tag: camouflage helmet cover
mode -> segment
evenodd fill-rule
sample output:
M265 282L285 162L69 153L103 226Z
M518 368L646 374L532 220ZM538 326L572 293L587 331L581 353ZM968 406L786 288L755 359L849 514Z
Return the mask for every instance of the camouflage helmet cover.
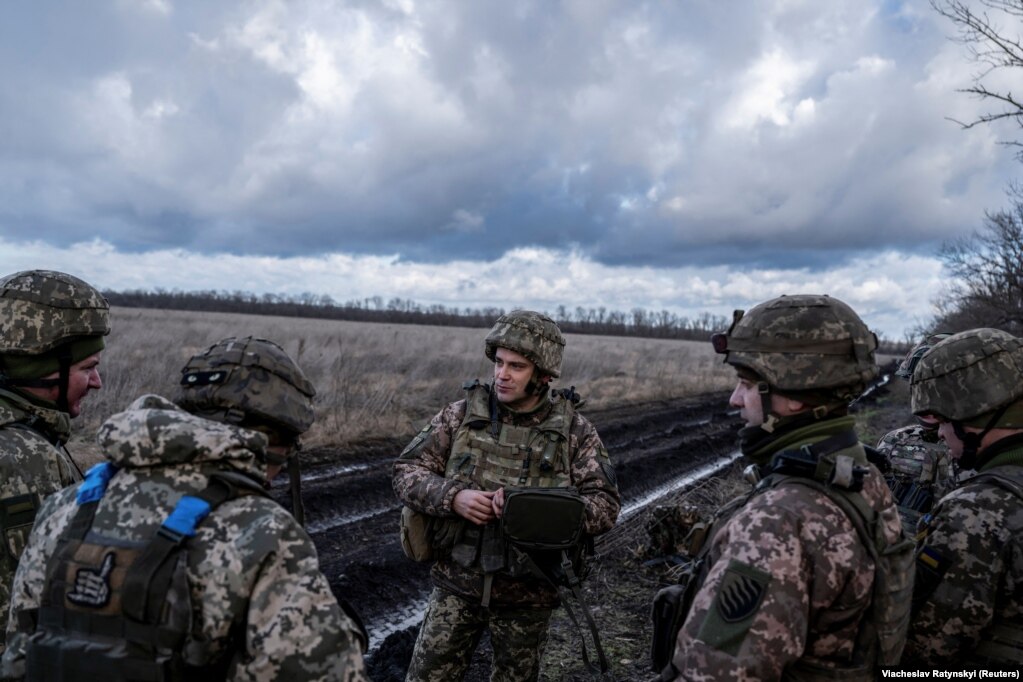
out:
M914 414L934 414L953 421L966 421L993 411L1018 400L1023 396L1023 340L998 329L982 328L958 333L940 342L922 357L911 379L911 401Z
M856 397L879 372L875 361L876 337L849 306L840 300L824 295L792 295L779 297L757 305L748 312L737 311L732 326L724 337L715 334L715 349L725 354L725 363L746 368L756 373L770 386L780 391L833 391L844 399Z
M314 421L313 404L315 389L302 371L281 347L270 341L249 336L242 338L228 337L191 358L182 370L181 389L175 402L185 409L196 413L223 412L223 421L239 423L263 422L296 435L305 432Z
M895 374L905 379L910 379L921 357L935 345L944 339L948 338L953 334L947 333L936 333L926 337L909 351L896 370Z
M497 348L501 347L520 353L534 363L540 372L555 377L559 377L565 343L564 339L556 323L549 317L537 312L522 310L516 310L499 317L485 339L485 353L487 358L494 362Z
M0 278L0 354L21 355L38 355L52 350L68 340L80 337L104 336L110 333L108 303L99 291L79 278L57 271L32 270L19 272Z

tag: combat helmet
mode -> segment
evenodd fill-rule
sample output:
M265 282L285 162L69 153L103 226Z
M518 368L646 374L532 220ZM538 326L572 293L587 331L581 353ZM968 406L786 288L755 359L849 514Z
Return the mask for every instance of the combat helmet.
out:
M949 421L965 446L959 463L966 468L974 468L981 439L993 428L1023 428L1023 411L1018 404L1023 398L1023 340L1001 330L981 328L955 334L937 344L921 358L911 380L911 401L914 414L934 416ZM981 432L965 432L964 426L980 428Z
M949 333L936 333L926 337L909 351L896 370L895 374L901 378L909 380L912 376L914 371L922 356L932 347L941 341L953 335Z
M879 371L875 361L876 337L848 305L827 295L792 295L778 297L755 306L747 313L737 309L728 333L714 335L711 340L717 352L725 355L724 362L753 372L772 389L787 394L813 392L847 402L858 396Z
M66 413L69 370L72 365L104 349L103 337L110 333L108 303L99 291L79 278L62 272L43 270L20 271L0 279L0 384L26 388L59 388L57 407ZM53 379L40 378L57 371L60 377Z
M245 427L269 427L284 444L292 444L314 421L313 402L315 389L302 371L281 347L270 341L249 336L242 338L226 338L191 358L182 370L181 387L175 402L186 410L204 417Z
M499 346L520 353L534 363L541 374L559 377L565 344L564 338L556 323L549 317L538 312L523 310L515 310L499 317L485 339L485 354L491 361L495 361L496 351Z

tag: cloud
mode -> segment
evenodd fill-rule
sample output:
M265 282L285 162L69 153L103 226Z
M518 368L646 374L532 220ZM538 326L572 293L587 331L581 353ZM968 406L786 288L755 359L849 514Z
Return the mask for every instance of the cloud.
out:
M970 63L944 23L922 0L755 3L739 14L723 3L579 2L466 3L447 0L358 3L264 0L218 3L124 2L87 11L69 2L62 12L23 3L4 8L4 26L34 25L41 31L4 31L0 54L10 66L0 87L5 133L0 138L0 235L13 239L42 238L54 246L96 238L135 252L172 249L288 257L335 251L370 255L395 253L421 262L495 258L510 248L578 249L597 262L622 265L733 264L763 268L821 267L892 250L921 254L978 223L985 209L998 209L1014 162L991 127L962 131L944 117L969 120L983 105L954 91L969 83Z

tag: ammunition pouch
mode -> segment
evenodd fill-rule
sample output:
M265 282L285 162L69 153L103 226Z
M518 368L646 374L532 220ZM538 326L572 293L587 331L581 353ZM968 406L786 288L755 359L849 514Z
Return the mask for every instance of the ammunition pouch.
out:
M447 556L463 532L464 524L459 518L444 518L420 513L404 505L401 512L399 532L401 546L406 557L418 562L432 561Z
M678 634L687 616L701 581L699 577L703 562L703 558L690 561L677 583L661 589L655 595L651 611L653 634L650 653L652 671L659 674L659 680L674 680L677 672L672 664Z

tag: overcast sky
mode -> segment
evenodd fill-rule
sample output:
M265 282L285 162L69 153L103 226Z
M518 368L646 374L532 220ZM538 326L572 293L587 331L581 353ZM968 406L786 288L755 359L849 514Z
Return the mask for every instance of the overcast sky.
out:
M947 39L954 29L922 0L604 1L265 1L97 0L93 2L3 3L0 14L0 272L40 267L67 270L103 288L217 289L326 294L340 301L376 295L458 306L642 308L723 314L781 293L829 293L848 301L876 329L895 339L929 317L942 281L937 247L980 226L985 212L1007 206L1005 188L1020 166L1003 144L1015 131L982 126L966 131L948 119L970 120L989 106L958 92L977 70L961 45Z

